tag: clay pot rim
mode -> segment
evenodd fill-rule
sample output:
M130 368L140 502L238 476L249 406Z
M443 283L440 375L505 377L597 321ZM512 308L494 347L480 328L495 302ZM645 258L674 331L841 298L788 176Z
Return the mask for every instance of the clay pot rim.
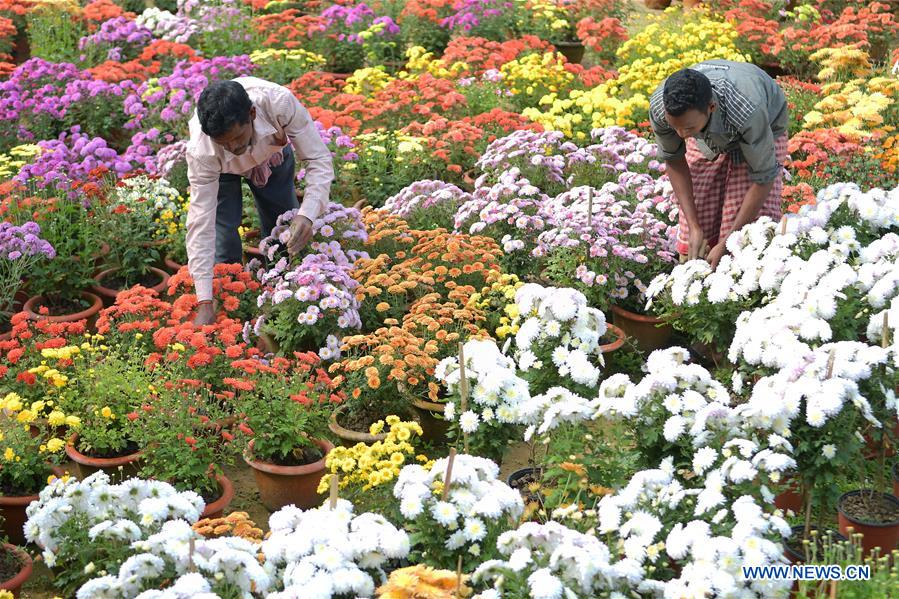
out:
M8 496L0 494L0 506L19 506L24 505L26 506L39 498L39 493L31 495L15 496ZM52 474L59 478L61 478L69 473L61 466L52 465L51 468Z
M862 490L854 490L843 494L840 498L838 504L838 512L850 523L857 525L874 528L890 528L899 526L899 518L890 522L884 523L874 523L861 521L851 516L844 511L842 506L845 499L851 496L856 496L862 493ZM874 493L899 506L899 499L890 493L873 491ZM870 490L863 490L867 492Z
M126 290L107 288L100 284L104 279L111 274L120 270L120 266L106 269L97 273L93 278L97 283L90 288L100 295L108 297L115 297L120 293ZM149 288L161 292L167 285L170 275L161 269L154 267L149 267L148 271L157 275L162 279L159 283Z
M164 264L171 269L177 272L186 265L176 262L170 255L166 255L163 259Z
M372 443L386 439L386 433L382 433L378 435L372 435L369 433L364 433L347 429L340 425L337 421L338 415L344 412L347 406L344 404L335 409L332 413L329 419L329 430L339 437L353 441L365 443Z
M68 457L73 461L83 465L102 468L116 467L136 461L142 457L142 452L139 450L134 453L112 458L95 458L83 453L76 449L76 443L78 434L74 433L69 438L65 446L65 450Z
M440 413L442 415L444 412L446 404L442 403L434 402L417 398L412 398L411 402L414 407L424 410L434 412Z
M208 517L208 514L213 514L224 510L231 502L234 496L234 488L233 483L224 473L215 475L216 482L218 482L222 492L221 496L216 500L206 505L201 515L201 518Z
M639 322L651 324L660 324L665 322L663 319L652 316L639 314L625 309L616 305L612 305L610 309L614 313L622 317Z
M599 349L603 353L608 353L616 350L623 346L626 338L626 335L622 329L610 323L607 323L607 333L610 332L615 335L616 335L617 339L607 344L601 345Z
M91 306L79 312L75 313L59 315L42 315L35 311L34 308L42 305L45 300L44 296L39 295L30 297L23 306L22 310L28 314L31 319L36 320L47 320L50 322L74 322L92 317L100 311L103 307L102 299L97 295L89 291L81 291L80 296L91 301Z
M20 559L21 563L21 567L18 573L10 579L0 582L0 589L7 590L19 588L30 578L33 568L33 561L30 555L23 549L15 545L8 543L3 543L3 548L12 553L15 553Z
M334 445L328 441L323 439L311 439L324 453L323 457L315 462L309 464L294 466L282 466L272 463L263 461L255 460L251 458L254 440L251 440L242 456L245 462L253 469L272 474L286 476L297 476L311 474L323 470L325 466L326 457L331 450L334 449Z
M899 482L899 461L898 461L893 465L892 472L893 476L893 480Z

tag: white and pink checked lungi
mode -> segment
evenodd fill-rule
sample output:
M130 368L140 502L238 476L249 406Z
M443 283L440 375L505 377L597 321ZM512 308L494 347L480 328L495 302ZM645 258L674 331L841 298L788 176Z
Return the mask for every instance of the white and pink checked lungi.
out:
M715 160L708 160L696 146L694 139L690 138L686 143L686 157L691 173L693 192L699 222L710 248L717 244L722 234L728 234L751 184L748 166L745 162L734 165L727 154L718 155ZM782 213L782 194L783 184L782 175L778 173L771 190L757 217L768 216L775 220L780 220ZM689 227L681 210L677 238L677 251L684 256L689 253ZM787 155L787 135L781 135L774 140L777 162L781 165L785 163Z

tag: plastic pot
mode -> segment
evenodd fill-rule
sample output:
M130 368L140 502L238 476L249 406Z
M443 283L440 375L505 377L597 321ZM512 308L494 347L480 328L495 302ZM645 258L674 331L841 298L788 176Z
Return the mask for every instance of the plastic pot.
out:
M862 534L861 546L866 555L875 547L881 547L880 555L886 555L899 544L899 518L886 522L876 522L861 519L856 516L851 516L844 511L844 504L847 499L858 496L863 493L859 489L841 495L838 506L838 520L840 533L851 537L850 527L856 533ZM878 496L899 508L899 499L891 494L874 492L872 496ZM867 495L872 493L868 491L863 492Z

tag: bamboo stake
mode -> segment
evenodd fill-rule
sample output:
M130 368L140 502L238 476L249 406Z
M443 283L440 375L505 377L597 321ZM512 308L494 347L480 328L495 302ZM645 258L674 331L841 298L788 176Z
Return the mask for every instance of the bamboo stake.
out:
M335 473L331 475L330 484L330 509L334 510L336 507L338 499L339 475Z
M831 349L829 357L827 364L827 368L825 376L825 380L831 378L833 371L834 364L835 360L835 355L836 349Z
M787 226L787 216L783 215L781 222L780 232L781 236L786 234Z
M192 535L189 539L188 565L188 572L196 572L197 569L193 559L193 557L195 550L195 540Z
M889 319L888 312L884 310L883 318L883 322L882 329L883 327L882 338L882 348L886 349L889 345Z
M457 561L457 573L456 571L457 581L456 593L455 595L457 599L462 599L462 569L463 559L460 554Z
M451 448L449 453L447 467L444 480L444 485L442 495L442 500L446 501L448 497L450 488L453 465L457 453L456 448Z
M587 215L588 219L588 227L592 232L593 209L593 189L591 185L588 189L588 211Z
M467 411L468 407L469 393L469 387L465 367L464 344L459 341L459 354L460 376L460 415ZM463 441L463 452L467 454L469 451L469 440L467 432L462 431Z

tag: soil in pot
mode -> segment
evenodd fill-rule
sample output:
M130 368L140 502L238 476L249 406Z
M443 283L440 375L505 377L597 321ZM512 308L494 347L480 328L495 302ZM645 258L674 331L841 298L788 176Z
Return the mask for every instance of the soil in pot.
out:
M883 553L888 553L899 544L899 499L890 494L866 491L854 491L845 494L840 498L838 514L839 530L845 535L849 535L851 531L862 535L861 545L865 554L869 553L876 547L880 547Z
M42 307L46 307L48 311L48 315L53 317L64 316L81 312L90 308L91 303L83 299L79 300L75 300L67 298L40 298L42 299L35 308L35 312L39 314L38 310Z
M313 447L295 448L293 452L284 457L278 456L274 458L265 460L279 466L290 467L307 465L319 461L324 457L324 453L318 446Z
M19 573L23 565L21 557L18 552L10 550L4 545L3 549L0 549L0 581L6 581L11 579Z
M147 288L151 288L161 283L162 277L154 271L149 271L134 281L128 282L123 276L117 275L113 275L102 279L103 286L116 290L124 290L139 285Z
M512 473L508 478L508 485L514 489L519 491L525 504L540 501L539 492L529 490L529 487L534 484L539 484L542 480L543 472L538 468L530 467L526 467Z
M785 555L791 563L799 564L804 562L806 558L806 552L804 540L804 525L798 525L791 528L792 534L789 538L783 541L784 551ZM823 534L819 533L816 527L812 526L810 531L809 540L809 544L814 543L815 547L809 546L809 554L821 557L824 553L824 542L827 537L830 537L832 543L845 542L848 540L845 536L834 530L825 530Z

